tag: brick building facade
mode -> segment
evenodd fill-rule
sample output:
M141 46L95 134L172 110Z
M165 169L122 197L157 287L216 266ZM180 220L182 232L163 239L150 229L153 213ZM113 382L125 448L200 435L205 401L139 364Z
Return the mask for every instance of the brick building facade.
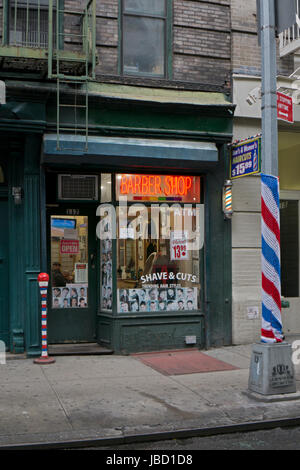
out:
M150 4L142 0L91 0L87 2L57 0L59 15L54 0L2 1L2 35L0 77L5 83L7 100L0 110L1 149L0 168L5 175L0 182L0 208L8 217L7 239L1 241L1 248L6 254L0 268L1 299L0 306L0 337L9 350L35 356L41 352L39 291L36 280L40 271L50 273L48 303L48 344L93 342L117 353L231 344L231 221L223 219L222 198L224 182L228 176L228 145L232 140L231 68L232 38L230 1L156 0ZM104 246L95 237L99 216L96 209L100 203L109 202L116 208L119 204L119 181L124 175L161 181L167 195L166 182L194 181L192 202L200 205L204 244L187 259L175 263L171 253L171 244L157 237L155 243L124 240L121 235ZM168 309L164 307L166 300L152 299L153 289L164 290L169 284L142 287L142 273L158 275L173 279L174 271L182 281L169 288L175 290L177 303L168 299ZM63 305L60 296L63 286L56 283L54 275L58 265L64 277L66 301ZM174 192L175 199L183 205L184 199ZM41 27L37 20L42 18L47 19ZM147 205L144 194L137 196ZM157 187L157 203L162 189Z

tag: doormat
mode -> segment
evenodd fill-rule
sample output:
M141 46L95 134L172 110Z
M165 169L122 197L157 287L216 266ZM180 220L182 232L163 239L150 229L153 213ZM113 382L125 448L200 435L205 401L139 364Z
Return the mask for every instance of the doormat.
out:
M221 371L237 370L239 368L219 360L197 350L193 351L171 351L152 353L144 353L134 354L132 355L146 365L165 375L180 375L198 373L203 373Z

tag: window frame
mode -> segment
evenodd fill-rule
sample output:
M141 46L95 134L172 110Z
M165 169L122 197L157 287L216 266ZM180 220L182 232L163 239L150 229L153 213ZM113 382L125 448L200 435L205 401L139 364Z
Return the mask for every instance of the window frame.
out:
M172 79L172 57L173 35L173 4L172 0L165 0L166 8L164 16L144 13L139 14L133 12L125 13L124 8L124 0L119 0L119 49L118 72L122 77L127 77L162 80L168 80ZM124 20L125 16L141 18L157 19L163 19L165 23L164 40L163 55L164 53L164 71L163 75L160 75L142 72L130 73L124 71L124 46L123 48L124 40L123 41L124 33Z

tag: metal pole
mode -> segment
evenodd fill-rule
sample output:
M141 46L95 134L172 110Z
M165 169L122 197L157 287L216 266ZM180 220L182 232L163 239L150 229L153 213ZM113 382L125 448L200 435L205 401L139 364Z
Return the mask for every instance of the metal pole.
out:
M282 342L281 297L280 239L279 189L278 168L278 140L277 117L277 81L275 23L275 0L260 0L261 36L262 72L262 161L261 194L261 223L262 245L262 319L261 342Z
M249 375L248 389L251 395L255 394L273 396L280 392L281 395L296 392L296 384L293 363L291 359L291 347L283 341L281 314L281 279L280 256L280 221L279 198L278 157L277 110L276 77L275 4L275 0L260 0L262 71L262 165L261 188L261 223L262 245L262 315L261 344L253 344ZM277 368L279 364L286 364L285 371L278 376Z
M262 164L262 173L274 176L278 176L278 144L277 121L277 87L276 78L277 74L276 61L275 17L275 4L274 0L260 0L261 35L262 73Z
M39 284L41 297L41 323L42 345L42 352L41 357L34 360L34 363L39 364L50 364L55 363L55 359L48 356L48 351L47 328L47 292L49 280L49 275L46 273L40 273L37 280Z

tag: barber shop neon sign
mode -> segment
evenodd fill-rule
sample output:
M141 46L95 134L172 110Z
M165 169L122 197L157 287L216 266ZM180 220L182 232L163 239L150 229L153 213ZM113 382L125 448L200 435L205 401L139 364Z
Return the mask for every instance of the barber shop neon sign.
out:
M184 198L188 197L195 201L200 195L200 178L191 176L175 175L131 174L122 174L117 176L117 186L119 196L126 196L130 199L135 200L146 200L149 198L154 198L158 200L176 200L180 201Z

